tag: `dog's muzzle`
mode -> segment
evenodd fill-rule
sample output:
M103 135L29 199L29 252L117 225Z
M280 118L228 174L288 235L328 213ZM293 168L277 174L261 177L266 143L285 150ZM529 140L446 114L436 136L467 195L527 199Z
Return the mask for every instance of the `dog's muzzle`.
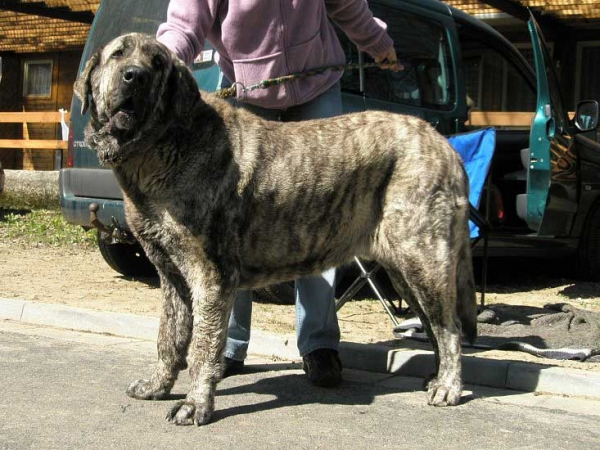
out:
M118 90L114 96L112 112L110 122L110 128L118 130L130 130L136 127L138 122L142 120L147 102L147 87L150 82L150 75L147 70L141 67L132 65L123 68L120 78L116 84Z

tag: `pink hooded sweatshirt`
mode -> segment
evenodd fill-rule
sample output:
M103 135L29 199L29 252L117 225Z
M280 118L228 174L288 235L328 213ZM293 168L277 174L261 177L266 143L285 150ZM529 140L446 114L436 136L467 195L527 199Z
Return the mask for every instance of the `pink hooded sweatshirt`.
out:
M359 48L373 56L384 55L393 44L386 31L386 25L373 17L366 0L170 0L166 22L161 24L157 32L157 38L189 65L201 51L206 38L211 43L219 54L218 64L228 80L240 82L247 87L263 80L328 65L344 64L345 56L330 20L334 21ZM244 97L238 89L240 99L264 108L282 109L310 101L334 85L341 78L342 72L327 71L321 74L250 92Z

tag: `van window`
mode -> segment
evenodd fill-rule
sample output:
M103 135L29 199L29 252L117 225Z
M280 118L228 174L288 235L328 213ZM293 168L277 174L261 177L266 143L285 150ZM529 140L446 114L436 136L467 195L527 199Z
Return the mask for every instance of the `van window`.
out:
M505 55L513 56L515 47L509 47L500 41L492 39L481 30L466 24L459 24L458 28L462 57L462 65L468 98L467 102L472 110L481 111L502 111L506 112L527 111L534 111L536 107L537 95L532 79L527 78L533 74L526 74L523 67L517 66L515 62ZM519 52L529 61L533 62L533 57L531 47L522 47Z
M388 33L394 41L396 52L404 67L404 71L394 72L377 68L370 68L363 71L363 81L361 85L358 71L346 71L341 81L343 90L362 94L368 98L414 106L448 110L453 108L456 96L451 57L445 29L442 25L414 14L378 4L370 4L375 16L383 19L388 24ZM359 55L355 47L341 31L339 36L345 51L347 62L373 62L372 58L367 54Z
M491 49L483 49L463 51L463 71L465 75L467 93L470 105L475 111L535 111L537 94L524 78L523 74L515 69L502 55Z
M577 80L576 99L581 100L594 99L600 102L600 77L586 75L600 72L600 42L583 42L578 43L577 54L577 67L578 73Z

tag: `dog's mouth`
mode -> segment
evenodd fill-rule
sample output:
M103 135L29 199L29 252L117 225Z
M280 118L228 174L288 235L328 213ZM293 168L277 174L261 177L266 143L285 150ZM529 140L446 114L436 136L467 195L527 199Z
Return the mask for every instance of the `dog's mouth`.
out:
M117 112L118 113L122 113L128 115L135 115L135 110L134 103L132 98L128 98L118 107Z
M135 103L133 97L127 97L114 108L109 120L108 126L114 130L131 130L136 126L140 112Z

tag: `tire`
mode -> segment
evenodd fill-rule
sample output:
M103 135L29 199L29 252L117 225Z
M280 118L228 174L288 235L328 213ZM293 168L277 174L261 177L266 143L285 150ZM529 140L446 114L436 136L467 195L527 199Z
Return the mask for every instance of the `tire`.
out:
M600 200L597 200L592 207L588 215L582 236L580 237L578 255L579 274L583 279L591 281L600 281Z
M98 232L97 241L99 250L106 263L114 270L127 277L157 277L157 271L145 254L142 248L138 243L132 244L128 244L120 243L110 244L103 241Z
M286 282L257 289L254 291L257 301L260 302L285 305L291 305L295 304L295 291L294 282Z

